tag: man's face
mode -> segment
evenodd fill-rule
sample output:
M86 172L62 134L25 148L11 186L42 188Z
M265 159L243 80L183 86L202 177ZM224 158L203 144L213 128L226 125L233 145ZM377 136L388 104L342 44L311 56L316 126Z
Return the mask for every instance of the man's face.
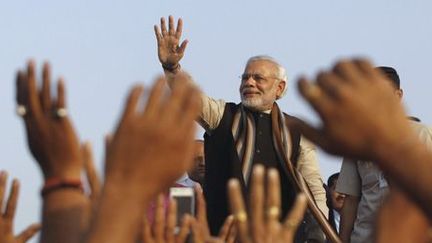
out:
M204 180L205 173L205 169L204 148L204 144L200 141L196 141L195 144L194 159L194 163L193 167L189 172L188 174L191 179L202 184Z
M336 189L337 179L329 189L330 191L333 208L337 211L340 212L342 208L344 203L345 195L344 195L340 193L335 190Z
M246 67L242 76L241 84L239 89L241 98L242 104L253 110L261 111L270 110L277 97L281 95L285 85L285 81L282 81L277 78L278 70L277 66L272 62L265 60L258 60L249 63Z

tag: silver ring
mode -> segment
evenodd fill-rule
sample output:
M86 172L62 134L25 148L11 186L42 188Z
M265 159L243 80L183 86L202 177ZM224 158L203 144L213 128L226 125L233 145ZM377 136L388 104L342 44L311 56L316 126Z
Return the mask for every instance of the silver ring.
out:
M60 108L56 110L56 113L55 113L58 118L62 118L66 117L68 113L67 112L66 108Z
M16 114L21 117L23 117L27 114L27 110L25 106L23 105L17 105L16 110Z

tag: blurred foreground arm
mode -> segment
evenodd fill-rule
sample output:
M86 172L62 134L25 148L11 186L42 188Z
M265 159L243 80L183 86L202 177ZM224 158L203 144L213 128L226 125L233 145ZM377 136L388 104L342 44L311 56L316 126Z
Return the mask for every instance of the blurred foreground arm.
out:
M186 171L192 166L193 161L195 126L194 121L198 115L198 109L199 91L182 80L174 85L170 95L165 96L163 90L166 79L160 78L155 83L150 92L146 106L143 110L139 104L144 91L142 86L135 86L129 94L121 119L108 147L106 155L105 182L100 201L89 235L88 242L96 243L121 242L134 242L139 233L143 215L150 202L157 194L166 190ZM176 78L187 79L187 76L177 75Z
M328 152L352 158L377 162L383 171L399 185L427 214L432 220L432 178L429 174L432 169L432 153L423 145L410 127L402 106L392 92L391 84L368 62L363 60L354 60L352 61L341 61L331 70L319 74L315 83L308 82L305 78L299 79L298 86L301 94L321 117L323 127L315 128L300 120L292 124L301 130L305 136ZM410 161L410 166L406 166L406 161Z

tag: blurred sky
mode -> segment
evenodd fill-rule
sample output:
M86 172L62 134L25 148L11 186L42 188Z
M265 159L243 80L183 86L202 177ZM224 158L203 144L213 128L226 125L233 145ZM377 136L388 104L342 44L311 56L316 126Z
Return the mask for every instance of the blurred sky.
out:
M15 114L14 76L17 68L23 67L29 57L35 58L40 68L43 60L51 60L55 77L61 75L66 78L69 111L81 140L92 140L99 167L102 171L103 145L103 136L115 126L122 107L124 98L131 85L138 82L150 84L153 78L162 72L157 56L153 25L158 23L161 16L173 15L184 19L184 37L190 41L182 65L208 95L230 101L238 102L239 76L248 57L259 54L268 54L279 60L287 69L289 76L289 90L286 97L279 102L284 111L307 119L318 125L316 116L297 94L294 81L301 74L311 76L321 69L329 67L337 58L359 56L371 58L378 65L391 65L398 70L405 93L404 101L410 114L420 117L427 124L432 124L432 115L429 108L431 85L428 81L431 69L432 1L374 0L353 1L343 0L313 1L256 1L252 0L234 1L225 0L213 1L172 0L150 1L110 1L104 0L82 1L29 1L0 1L0 112L2 120L0 128L0 168L5 169L23 182L16 220L16 230L22 230L27 224L39 220L41 176L36 165L28 151L22 122ZM340 158L330 157L320 153L319 158L324 180L340 167Z

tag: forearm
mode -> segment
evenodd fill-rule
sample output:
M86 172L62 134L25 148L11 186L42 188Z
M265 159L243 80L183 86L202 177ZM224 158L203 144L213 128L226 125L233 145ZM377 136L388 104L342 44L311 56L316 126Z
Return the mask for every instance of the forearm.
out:
M432 170L432 152L415 137L407 137L406 142L402 144L391 144L394 148L391 153L387 150L382 149L382 153L379 153L379 157L377 160L380 166L392 180L424 210L430 219L432 219L432 186L432 177L429 175Z
M80 190L69 188L62 189L51 192L45 196L43 202L42 219L41 242L46 243L56 243L60 242L65 243L77 243L82 241L84 223L89 216L88 207L88 199Z
M341 213L341 217L339 234L342 241L343 242L350 242L350 238L352 230L353 230L354 224L356 218L359 199L358 197L347 195L345 198L344 204Z
M175 78L176 74L180 72L181 69L180 66L178 68L171 71L166 69L164 69L165 78L166 78L168 86L169 86L171 90L175 82Z
M135 240L143 219L145 210L150 201L146 199L141 200L139 194L143 192L129 193L124 192L128 190L126 187L122 188L118 186L111 186L107 185L104 189L97 212L94 219L86 242L88 243L131 242Z

